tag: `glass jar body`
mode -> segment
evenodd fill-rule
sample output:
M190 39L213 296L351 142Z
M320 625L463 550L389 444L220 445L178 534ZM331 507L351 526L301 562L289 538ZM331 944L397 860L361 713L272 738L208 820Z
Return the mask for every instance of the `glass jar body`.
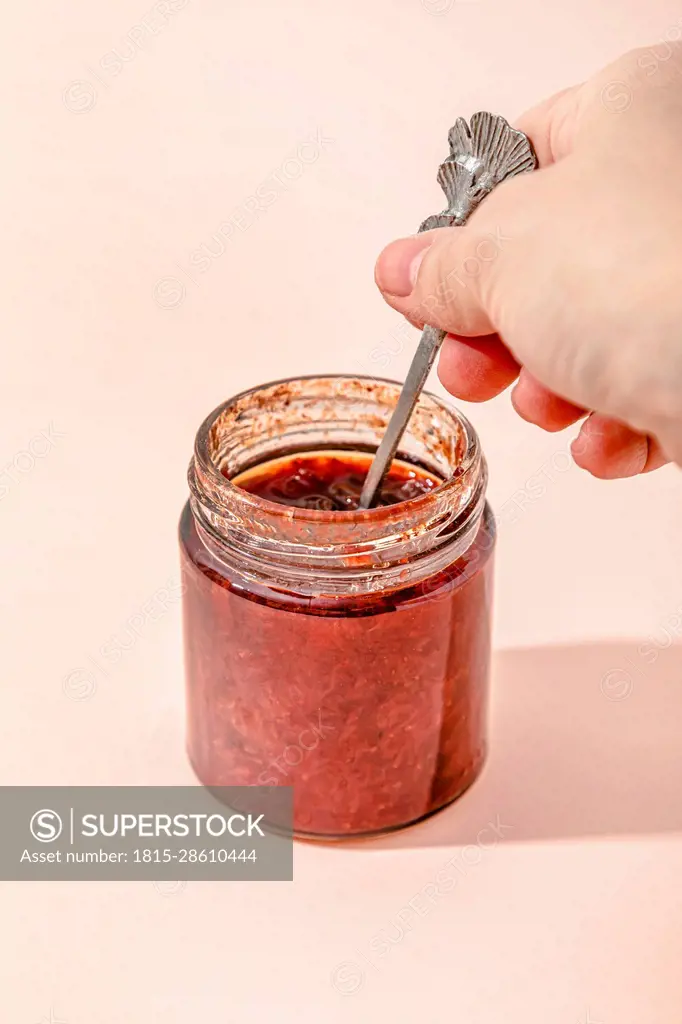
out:
M383 832L414 823L452 802L476 780L486 755L486 713L490 649L494 523L487 505L474 543L456 563L419 585L388 594L340 601L332 615L303 596L256 592L214 559L200 539L188 505L182 515L181 530L189 756L198 778L206 785L294 785L295 832L313 838L341 838Z
M421 397L405 452L447 480L430 495L387 508L354 513L328 513L288 508L249 495L226 480L249 463L265 461L268 449L332 446L371 448L383 433L400 386L358 379L312 378L269 385L237 397L210 416L199 433L189 480L193 496L183 512L180 525L187 698L188 755L199 780L207 786L289 785L294 787L294 829L302 838L337 839L376 834L413 824L455 800L477 778L485 759L488 674L490 660L494 519L485 501L485 465L469 423L434 396ZM320 419L311 413L313 397L328 404ZM296 385L295 397L281 391L282 385ZM264 441L274 414L271 443Z

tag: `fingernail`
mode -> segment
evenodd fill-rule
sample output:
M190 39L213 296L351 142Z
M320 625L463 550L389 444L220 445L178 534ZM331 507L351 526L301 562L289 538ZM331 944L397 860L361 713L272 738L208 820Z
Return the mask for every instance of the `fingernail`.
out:
M381 291L400 298L410 296L415 286L420 266L431 242L419 236L393 242L383 250L377 262L375 273L375 279Z

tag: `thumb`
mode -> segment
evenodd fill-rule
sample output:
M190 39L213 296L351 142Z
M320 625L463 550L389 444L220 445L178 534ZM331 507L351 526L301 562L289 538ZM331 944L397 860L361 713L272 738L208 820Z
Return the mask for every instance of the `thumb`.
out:
M434 326L454 334L473 336L495 333L487 308L487 298L491 295L492 268L509 239L499 227L483 230L472 226L441 228L396 241L388 245L379 256L375 270L375 280L387 303L414 322Z

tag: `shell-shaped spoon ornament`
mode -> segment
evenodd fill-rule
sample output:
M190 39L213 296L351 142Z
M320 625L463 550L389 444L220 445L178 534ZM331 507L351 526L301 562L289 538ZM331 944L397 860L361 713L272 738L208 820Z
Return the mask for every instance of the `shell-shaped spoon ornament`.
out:
M464 118L458 118L448 135L450 154L440 166L437 179L445 194L448 205L442 213L428 217L420 227L419 232L434 228L463 225L480 202L501 182L516 175L534 170L537 166L537 159L531 143L525 134L512 128L503 117L486 112L473 114L469 126ZM359 508L371 508L379 493L385 476L396 454L399 444L446 334L440 330L426 325L394 411L372 463L361 493Z
M536 169L537 160L529 139L521 132L511 128L503 117L480 111L472 116L470 125L462 118L458 118L448 136L450 154L439 167L437 179L447 199L447 208L440 214L430 216L421 224L420 231L441 227L463 225L480 202L503 180Z

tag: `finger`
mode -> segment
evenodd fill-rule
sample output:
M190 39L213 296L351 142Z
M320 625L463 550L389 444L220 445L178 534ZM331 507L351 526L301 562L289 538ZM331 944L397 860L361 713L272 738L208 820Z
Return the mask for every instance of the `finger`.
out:
M500 242L491 234L468 226L437 229L399 240L388 245L379 256L375 270L375 280L386 302L413 322L427 323L453 334L468 336L490 335L496 332L481 302L481 279L488 276Z
M572 150L579 114L582 85L576 85L559 92L524 113L515 123L515 127L529 136L536 152L540 167L548 166L567 156Z
M570 448L576 463L598 478L611 479L630 477L659 468L668 461L657 443L646 435L635 431L620 422L598 414L593 414L588 417Z
M502 392L515 380L519 373L519 365L497 335L474 338L459 338L448 335L443 344L438 367L438 375L445 388L454 396L464 401L477 402L487 401Z
M567 401L546 388L524 368L520 373L519 380L511 394L511 401L517 413L525 420L551 432L556 432L564 429L586 415L586 410Z
M648 473L669 464L672 461L666 455L661 447L654 437L648 437L648 458L642 473Z
M442 228L426 231L394 241L385 247L380 254L375 265L375 282L389 305L398 310L413 324L427 323L425 316L429 307L429 294L418 300L416 296L412 302L404 300L412 298L422 261L427 251L435 241L442 242L444 235L449 235L453 232L461 233L463 228ZM446 285L441 285L438 293L445 291ZM435 298L438 285L433 289Z

